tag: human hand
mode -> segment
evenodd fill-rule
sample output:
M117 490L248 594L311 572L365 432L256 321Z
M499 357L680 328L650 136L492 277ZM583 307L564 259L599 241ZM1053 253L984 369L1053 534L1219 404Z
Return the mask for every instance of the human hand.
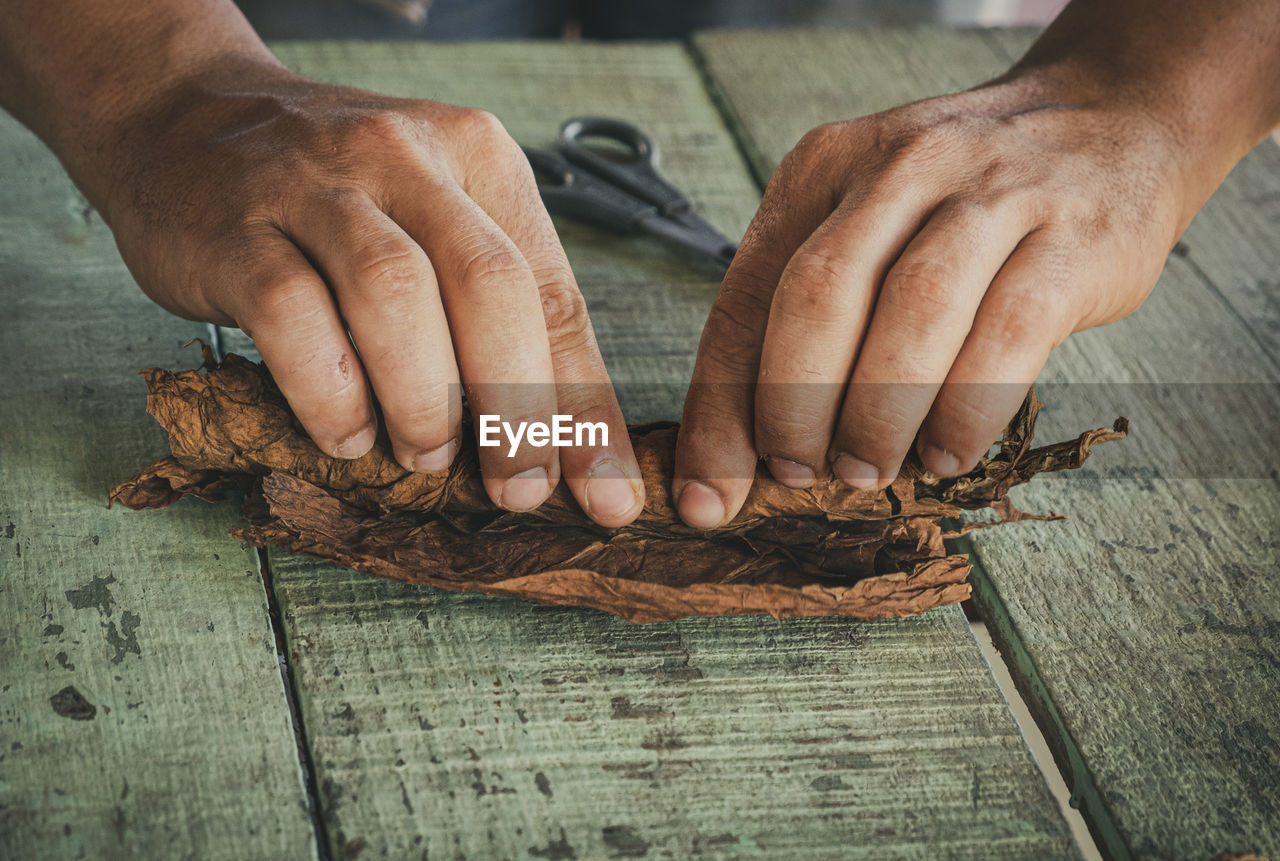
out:
M643 506L644 490L624 422L572 274L522 151L489 113L424 101L399 99L311 82L272 64L186 82L123 126L111 138L102 210L133 275L152 299L181 316L245 329L305 428L322 450L337 457L358 458L373 445L377 429L375 394L396 459L407 469L428 472L447 468L459 446L462 382L473 414L499 414L504 421L552 422L553 413L608 425L608 444L573 448L480 448L486 490L497 504L512 510L531 510L545 499L563 473L578 501L595 521L611 527L631 522Z
M1168 127L1140 106L1027 75L968 92L919 102L865 118L821 126L805 136L775 172L706 322L681 428L673 489L684 520L707 529L730 521L747 496L758 456L782 483L802 489L831 472L853 487L881 489L893 481L914 442L925 469L942 477L969 471L1000 433L1054 347L1072 332L1118 319L1136 309L1151 290L1174 243L1203 198L1188 191L1187 150Z

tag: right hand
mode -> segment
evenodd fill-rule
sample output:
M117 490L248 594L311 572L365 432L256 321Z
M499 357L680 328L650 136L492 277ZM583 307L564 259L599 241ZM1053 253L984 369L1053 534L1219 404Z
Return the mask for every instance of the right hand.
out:
M575 281L523 153L491 114L427 101L399 99L309 81L278 67L256 67L229 80L205 77L175 87L122 125L111 139L103 214L133 275L155 302L184 317L243 328L254 342L303 426L322 450L336 457L356 458L372 448L377 430L375 394L396 458L407 469L430 473L447 468L460 444L463 383L472 412L498 414L506 421L546 421L556 412L609 426L609 446L563 448L523 446L509 459L506 446L479 449L485 486L495 503L510 510L530 510L546 499L562 473L583 509L600 525L620 526L636 518L645 494L626 428Z

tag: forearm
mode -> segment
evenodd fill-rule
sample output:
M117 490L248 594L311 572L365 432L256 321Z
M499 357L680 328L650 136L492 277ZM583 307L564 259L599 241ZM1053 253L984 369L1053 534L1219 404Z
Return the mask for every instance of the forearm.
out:
M41 137L58 154L73 177L95 203L101 206L109 179L103 166L128 120L183 81L214 72L223 73L239 67L279 67L277 63L230 0L154 0L139 4L102 0L53 5L41 0L21 0L8 4L0 33L0 103Z
M1122 100L1126 106L1145 113L1167 129L1186 163L1177 166L1183 175L1188 220L1219 184L1230 167L1280 123L1280 0L1202 0L1174 3L1163 0L1074 0L1001 81L1031 78L1062 81L1102 101Z

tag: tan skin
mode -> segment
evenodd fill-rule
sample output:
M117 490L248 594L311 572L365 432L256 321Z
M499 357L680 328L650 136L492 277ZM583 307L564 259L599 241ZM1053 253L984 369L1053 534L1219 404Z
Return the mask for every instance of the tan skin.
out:
M685 411L673 489L688 523L712 529L737 514L761 455L778 478L800 488L830 471L858 488L889 483L914 444L928 469L945 476L968 469L997 435L1054 347L1071 332L1114 320L1136 309L1153 286L1168 250L1232 165L1280 121L1280 0L1173 3L1075 1L1015 69L984 87L813 130L777 171L708 318ZM33 0L10 5L0 43L0 102L47 141L113 230L122 256L146 293L176 314L246 329L313 440L333 456L358 457L375 441L375 396L396 456L409 470L443 470L458 448L461 382L475 411L548 422L554 412L610 424L609 447L481 449L486 488L496 503L516 511L537 507L562 476L591 518L608 527L629 523L643 505L643 486L582 300L522 153L495 119L479 111L325 85L294 75L276 62L228 0L159 0L145 5L86 0L67 16Z
M883 488L893 480L914 445L926 469L944 477L970 470L999 434L1053 349L1072 332L1117 320L1135 310L1149 294L1174 243L1232 166L1280 122L1280 2L1244 0L1174 4L1146 1L1075 0L1011 72L976 90L911 104L865 118L821 126L805 136L777 169L704 328L678 443L674 489L682 518L709 529L729 521L745 501L757 459L763 457L776 479L799 489L831 471L855 488Z

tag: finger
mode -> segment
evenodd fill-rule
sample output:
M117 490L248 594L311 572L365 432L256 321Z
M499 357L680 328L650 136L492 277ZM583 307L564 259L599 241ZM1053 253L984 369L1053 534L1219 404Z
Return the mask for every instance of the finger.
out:
M1052 351L1070 332L1077 312L1067 302L1066 276L1070 263L1063 251L1039 231L1026 239L1003 267L980 305L973 325L920 432L918 447L925 468L940 476L957 475L972 469L1002 432Z
M314 198L300 208L289 228L307 254L323 270L334 293L381 407L386 428L397 460L407 469L431 473L448 467L458 449L461 424L461 396L458 371L434 272L422 248L361 192L342 192Z
M507 170L488 170L469 180L466 190L514 242L530 266L539 291L556 382L558 413L569 416L576 426L588 429L580 436L585 445L576 444L558 449L562 474L581 507L594 521L611 528L629 524L642 511L646 493L623 416L593 332L587 309L553 225L542 204L529 163L513 144Z
M480 462L486 489L495 503L510 510L530 510L543 502L559 480L560 470L556 449L543 436L530 441L526 431L538 425L551 426L556 409L555 379L537 284L527 261L504 231L451 179L423 171L409 184L413 195L399 195L388 203L389 214L421 244L435 268L463 383L478 429L483 416L494 416L514 433L500 432L496 445L480 445Z
M974 322L975 313L998 271L1030 227L1026 218L1013 206L1000 209L951 201L942 205L913 239L884 279L861 351L854 368L831 445L831 468L849 485L862 488L887 486L894 478Z
M903 190L885 184L848 197L796 252L787 265L773 298L762 352L754 416L757 449L776 478L792 487L805 487L827 471L827 454L839 409L876 298L877 288L889 267L920 226L921 218L934 201L923 183Z
M753 398L771 299L788 259L830 212L830 188L814 178L798 158L788 157L776 171L712 305L702 333L678 437L672 491L681 518L692 527L708 529L725 524L738 513L751 487L758 458L754 439Z
M222 302L241 329L248 333L301 424L317 445L330 456L350 459L364 455L373 447L377 426L365 374L326 285L296 246L284 235L275 231L254 242L253 259L231 263Z

